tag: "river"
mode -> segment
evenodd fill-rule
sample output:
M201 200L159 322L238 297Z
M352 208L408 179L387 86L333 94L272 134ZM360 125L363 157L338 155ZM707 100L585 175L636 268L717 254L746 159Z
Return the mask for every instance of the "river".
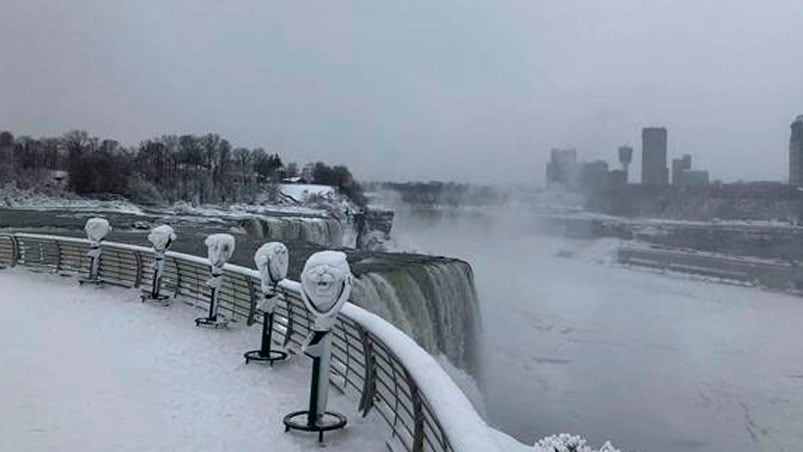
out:
M481 387L485 400L486 416L491 423L527 443L544 436L560 432L580 434L596 445L608 439L623 450L663 451L796 451L803 450L803 306L801 298L748 287L732 286L620 267L611 262L616 241L573 240L532 234L534 218L521 211L501 209L485 215L465 215L454 209L436 214L400 208L394 228L400 243L431 253L453 255L473 264L483 326Z

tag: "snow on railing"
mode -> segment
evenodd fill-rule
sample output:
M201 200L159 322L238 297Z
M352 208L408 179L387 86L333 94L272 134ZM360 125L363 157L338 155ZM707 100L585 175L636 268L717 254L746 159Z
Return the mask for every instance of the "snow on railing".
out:
M478 414L467 398L435 360L409 337L381 318L349 302L341 312L334 328L331 384L342 391L359 396L359 408L363 416L375 410L392 429L387 444L390 450L425 451L500 451L492 430ZM37 267L62 274L78 274L89 270L87 255L88 240L49 235L17 233L0 235L0 264ZM99 273L104 282L132 287L148 286L151 282L154 254L151 248L104 241ZM260 277L257 270L226 263L220 293L220 309L233 319L251 325L262 316L257 307L260 297ZM163 292L189 298L205 306L209 296L205 282L209 275L209 264L206 258L167 251L162 279ZM302 302L299 282L284 280L279 286L283 300L275 310L276 333L273 339L296 355L312 327L313 319Z

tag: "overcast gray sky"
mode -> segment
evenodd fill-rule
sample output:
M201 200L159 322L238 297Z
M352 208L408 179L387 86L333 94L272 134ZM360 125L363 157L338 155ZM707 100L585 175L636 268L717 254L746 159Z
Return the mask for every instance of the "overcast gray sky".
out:
M669 128L669 157L687 153L719 179L786 179L790 122L803 111L803 0L572 1L473 1L469 0L345 1L80 1L0 0L0 129L37 136L58 134L77 127L130 144L159 134L219 132L236 144L279 152L285 160L321 160L349 165L360 179L541 182L550 147L577 147L581 158L614 160L617 145L629 142L640 153L640 128L658 124Z

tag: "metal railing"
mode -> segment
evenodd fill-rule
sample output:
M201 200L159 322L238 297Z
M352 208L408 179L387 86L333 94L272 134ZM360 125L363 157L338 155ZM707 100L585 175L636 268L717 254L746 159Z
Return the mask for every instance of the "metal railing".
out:
M387 447L393 451L499 451L489 428L460 390L432 357L403 333L382 319L348 302L334 327L331 383L345 393L355 395L359 402L359 410L365 416L371 411L377 412L392 429ZM88 240L55 236L18 233L0 235L0 267L20 265L61 274L84 274L88 272ZM133 287L151 285L154 252L148 248L118 243L103 242L99 276L107 282ZM261 296L258 271L227 263L220 295L220 310L234 321L250 325L262 319L256 305ZM163 293L190 298L199 306L208 306L208 292L206 281L210 275L207 259L181 253L167 252L162 285ZM284 300L276 307L274 340L296 354L310 331L313 320L303 304L298 282L286 280L279 285Z

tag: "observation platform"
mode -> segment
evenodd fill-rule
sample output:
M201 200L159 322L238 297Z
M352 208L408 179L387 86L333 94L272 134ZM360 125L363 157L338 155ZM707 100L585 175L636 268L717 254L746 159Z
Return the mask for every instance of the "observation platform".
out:
M88 273L88 240L57 236L17 233L0 235L0 269L0 291L2 295L0 331L0 358L10 371L0 376L0 398L12 400L0 409L0 450L85 450L295 450L317 447L305 434L299 439L276 436L284 414L306 407L311 363L301 355L275 369L243 366L242 353L259 343L259 328L248 328L264 317L256 304L261 298L258 271L226 263L218 296L221 313L232 321L232 328L209 331L195 329L193 319L209 302L209 261L197 256L167 251L162 289L177 301L169 309L139 302L139 288L150 287L154 258L151 248L103 241L97 274L107 285L78 287L76 279ZM529 448L488 426L437 361L402 332L379 317L347 302L335 321L329 382L333 387L330 407L349 416L351 428L340 438L327 439L332 450L450 451L483 452ZM311 331L312 317L302 302L299 283L285 279L278 284L281 300L274 314L274 342L297 356ZM32 444L4 444L11 441L43 441ZM96 448L86 438L101 442Z
M196 329L193 320L200 312L188 304L194 301L180 297L169 307L140 302L137 289L80 287L75 279L18 268L0 270L0 363L0 451L187 451L318 450L317 436L284 432L282 417L289 412L307 407L310 360L300 355L270 368L257 364L245 365L241 354L259 344L259 328L234 323L229 329ZM353 400L333 389L330 393L330 407L347 415L350 421L346 430L327 434L324 441L327 451L385 451L388 429L375 411L362 418Z

